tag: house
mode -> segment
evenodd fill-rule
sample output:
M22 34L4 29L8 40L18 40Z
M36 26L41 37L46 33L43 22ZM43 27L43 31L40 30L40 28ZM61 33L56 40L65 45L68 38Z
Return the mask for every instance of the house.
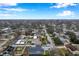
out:
M73 55L78 54L79 54L79 51L76 46L73 46L70 42L69 44L65 44L65 46L69 52L70 51Z

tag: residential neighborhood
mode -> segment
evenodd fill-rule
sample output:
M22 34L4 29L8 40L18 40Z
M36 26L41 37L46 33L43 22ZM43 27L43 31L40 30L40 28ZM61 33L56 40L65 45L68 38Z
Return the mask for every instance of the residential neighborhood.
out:
M79 56L79 21L77 20L7 20L3 21L5 20L0 20L0 26L1 24L0 29L0 56Z

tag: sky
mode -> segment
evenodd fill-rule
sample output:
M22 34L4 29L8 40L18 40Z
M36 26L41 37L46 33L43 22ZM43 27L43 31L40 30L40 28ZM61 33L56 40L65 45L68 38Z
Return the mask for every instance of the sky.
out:
M79 19L79 3L0 3L0 19Z

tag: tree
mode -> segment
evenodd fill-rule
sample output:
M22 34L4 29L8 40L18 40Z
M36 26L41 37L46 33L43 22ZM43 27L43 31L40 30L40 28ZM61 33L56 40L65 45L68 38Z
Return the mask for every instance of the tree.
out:
M46 36L42 36L40 39L40 41L43 42L41 43L45 45L47 42L47 37Z
M76 36L75 33L71 32L67 31L69 32L66 32L66 35L69 35L70 41L71 42L75 44L79 44L79 41Z
M55 37L53 38L55 45L62 45L63 44L59 38L57 37Z

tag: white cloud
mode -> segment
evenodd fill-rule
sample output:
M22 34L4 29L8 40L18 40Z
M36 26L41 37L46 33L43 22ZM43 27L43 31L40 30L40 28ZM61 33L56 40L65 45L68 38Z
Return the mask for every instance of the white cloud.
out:
M12 18L16 18L17 14L7 13L0 13L0 19L8 19L14 17Z
M0 8L0 10L4 10L10 12L18 12L29 11L30 9L18 8Z
M57 14L57 16L73 16L75 13L72 11L66 10L61 13Z
M28 11L29 9L17 8L3 8L3 10L10 11L15 11L18 12L16 11L20 12L24 11Z
M18 4L16 3L0 3L0 6L16 6Z
M78 4L74 3L58 3L58 4L54 6L50 6L50 8L61 8L70 6L74 6Z
M7 13L4 13L0 14L0 16L10 16L12 15Z

